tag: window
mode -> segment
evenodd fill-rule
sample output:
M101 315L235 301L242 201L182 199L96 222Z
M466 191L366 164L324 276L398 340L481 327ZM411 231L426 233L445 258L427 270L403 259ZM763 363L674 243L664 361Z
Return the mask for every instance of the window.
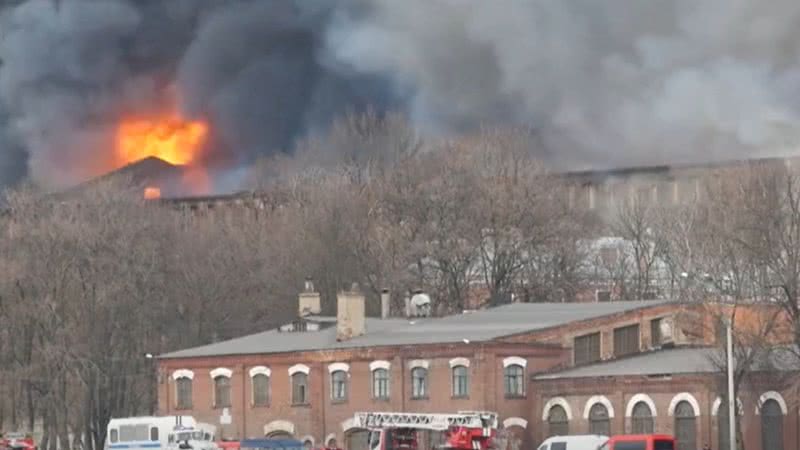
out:
M725 398L721 403L717 412L718 428L718 448L721 450L730 450L729 433L728 404Z
M253 376L252 378L253 400L253 406L266 406L269 404L270 378L265 374L261 373Z
M308 375L302 372L296 372L291 375L292 389L292 403L295 405L303 405L307 404L307 400L308 394L307 390L308 386Z
M521 365L513 364L508 366L504 369L505 391L506 396L515 397L521 397L525 395L524 384L524 369Z
M149 426L146 424L139 424L135 425L121 425L119 428L119 442L144 441L148 440L149 432Z
M110 442L113 443L117 443L119 439L118 430L116 429L112 429L110 432Z
M674 450L674 446L672 441L658 440L656 442L655 440L654 450Z
M553 442L551 445L551 450L567 450L567 443L565 442Z
M614 352L615 356L623 356L639 352L640 348L639 343L639 325L637 324L614 329Z
M427 385L427 381L428 371L423 367L417 367L411 370L412 382L412 398L421 399L426 398L428 394Z
M218 376L214 378L214 405L216 408L227 407L231 406L230 399L230 378L223 376Z
M676 406L675 411L675 423L674 427L677 450L696 450L696 420L693 408L689 402L684 400L679 402Z
M614 445L614 450L647 450L647 441L630 441L628 442L616 442Z
M157 427L151 427L150 430L150 441L152 441L157 442L159 439L159 431Z
M458 398L468 397L468 367L461 365L459 365L452 368L452 396Z
M595 403L591 408L589 414L589 428L590 434L610 436L610 421L607 408L602 403Z
M341 370L337 370L331 373L331 399L335 401L342 401L346 400L347 396L347 372Z
M551 407L548 413L548 436L565 436L569 434L569 423L565 409L561 405L556 405ZM551 448L556 444L554 443Z
M635 404L632 413L631 425L632 429L632 434L654 434L654 421L650 407L647 403L639 401Z
M388 369L382 368L374 369L372 373L373 387L373 398L378 399L389 399L389 373Z
M762 449L784 450L783 433L783 422L784 418L780 404L775 399L768 399L761 407L760 416L761 414L762 444Z
M651 341L651 347L657 347L662 345L661 327L662 319L658 318L650 321Z
M574 361L576 365L581 364L594 362L600 360L600 332L594 333L574 338Z
M176 380L176 398L177 396L176 405L177 409L192 409L192 380L187 377L181 377Z

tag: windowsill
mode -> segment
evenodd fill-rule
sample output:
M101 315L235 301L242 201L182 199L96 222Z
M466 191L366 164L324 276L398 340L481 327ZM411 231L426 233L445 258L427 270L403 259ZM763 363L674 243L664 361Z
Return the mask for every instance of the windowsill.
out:
M217 410L221 410L226 408L230 409L231 407L231 405L214 405L212 408L212 409Z
M292 403L291 407L297 407L301 408L306 407L310 407L310 403L306 402L304 403Z
M258 409L269 408L270 406L270 404L268 403L266 404L252 404L251 407L253 409Z
M373 397L372 400L376 402L388 402L390 401L390 397Z
M512 400L523 400L527 398L528 397L524 394L505 394L505 399Z
M190 405L188 406L176 406L174 409L177 411L188 411L193 409L194 408Z
M451 399L458 400L469 400L469 395L453 395L452 394Z
M427 396L418 396L414 397L411 397L410 400L418 401L419 400L429 400L429 397Z
M344 399L331 399L331 404L335 405L344 404L348 402L348 399L346 398L342 398Z

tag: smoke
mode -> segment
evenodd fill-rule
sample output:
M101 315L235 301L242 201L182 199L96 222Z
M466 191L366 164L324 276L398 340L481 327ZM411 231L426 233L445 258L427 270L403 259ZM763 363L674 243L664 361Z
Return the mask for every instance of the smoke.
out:
M173 88L185 114L210 120L215 131L208 162L225 168L249 164L256 156L290 150L298 138L325 127L337 114L370 106L406 112L420 129L439 136L469 131L483 125L526 125L536 130L554 165L572 168L703 161L770 155L794 151L800 141L800 3L788 0L676 0L671 2L515 0L489 2L477 0L230 0L217 2L188 0L19 0L3 2L0 16L0 186L27 175L45 184L64 185L80 181L107 167L114 127L122 114L161 109Z
M684 0L661 2L579 0L567 2L548 0L486 2L446 0L375 0L366 15L340 14L328 29L327 48L339 63L345 62L357 72L385 76L414 93L408 106L419 124L444 132L474 127L484 123L521 123L537 129L550 152L562 165L621 165L680 162L754 156L796 149L800 141L798 122L800 79L800 3L789 0L762 2L743 0Z

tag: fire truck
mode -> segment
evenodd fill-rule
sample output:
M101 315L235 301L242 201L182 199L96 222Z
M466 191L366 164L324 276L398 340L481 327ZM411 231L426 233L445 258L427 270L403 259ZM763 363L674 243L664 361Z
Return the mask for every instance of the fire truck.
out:
M453 414L439 413L360 412L355 414L354 425L370 431L369 446L371 450L416 450L420 445L420 431L427 430L444 432L444 443L435 447L439 449L470 450L488 450L492 445L498 426L498 414L491 412L479 412L465 411Z

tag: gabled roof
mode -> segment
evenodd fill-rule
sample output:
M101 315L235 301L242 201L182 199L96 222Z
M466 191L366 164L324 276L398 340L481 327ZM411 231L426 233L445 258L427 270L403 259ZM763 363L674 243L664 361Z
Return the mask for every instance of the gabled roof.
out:
M282 332L276 329L221 342L160 355L163 359L252 354L261 354L380 346L459 343L467 340L471 342L482 342L526 332L541 330L565 324L664 304L667 301L628 301L624 302L584 303L518 303L441 318L407 319L384 319L366 318L367 334L341 342L336 341L336 324L315 331L295 332ZM336 318L315 318L319 321L333 322Z

